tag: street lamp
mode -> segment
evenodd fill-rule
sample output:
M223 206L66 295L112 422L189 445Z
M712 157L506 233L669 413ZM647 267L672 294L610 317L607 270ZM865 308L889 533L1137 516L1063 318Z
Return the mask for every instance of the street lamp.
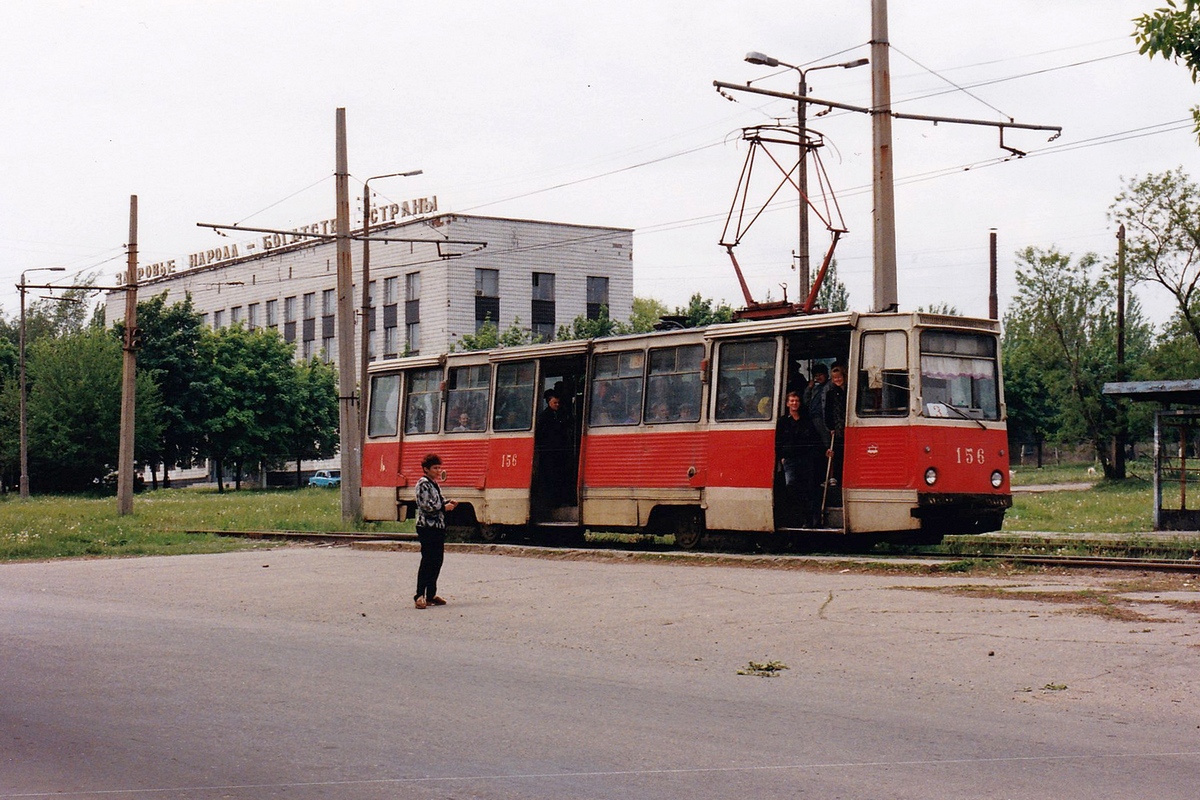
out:
M363 229L362 282L362 320L359 389L359 429L362 442L365 442L367 425L365 400L369 357L371 300L370 287L370 241L368 236L370 227L370 200L369 183L373 180L394 177L409 177L424 174L422 169L404 172L387 174L369 177L364 181L363 198Z
M29 495L26 393L26 318L25 314L26 274L39 271L65 271L65 267L57 267L35 268L23 271L20 278L19 290L20 302L19 339L19 456L20 463L19 494L21 499L27 499Z
M848 69L869 64L867 57L850 61L802 68L753 50L745 55L745 61L752 64L773 67L781 66L797 71L800 75L798 94L798 144L800 149L798 165L798 186L800 194L798 260L800 289L798 296L803 298L808 296L810 288L809 225L809 213L807 167L807 154L808 150L806 118L807 96L807 72L838 67Z

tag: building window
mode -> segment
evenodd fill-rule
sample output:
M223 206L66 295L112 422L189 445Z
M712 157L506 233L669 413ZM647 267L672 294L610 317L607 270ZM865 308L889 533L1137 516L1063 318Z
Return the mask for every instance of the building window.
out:
M302 340L307 343L315 341L316 337L316 322L315 317L316 293L305 293L302 298L303 315L302 326ZM304 359L312 358L312 347L306 347Z
M555 332L555 275L551 273L543 273L533 272L532 279L531 324L534 335L545 342L553 340Z
M213 312L213 329L218 330L224 327L224 310L218 310Z
M384 279L383 314L384 342L384 357L394 357L399 354L399 330L398 325L399 277L389 277Z
M273 299L266 301L265 309L265 325L270 328L278 328L278 300Z
M493 325L499 327L500 323L499 271L495 269L475 269L475 331L478 332L489 319Z
M322 312L323 316L331 316L335 314L337 306L337 298L336 289L327 289L322 291Z
M238 325L242 320L242 316L243 308L240 306L235 306L230 308L230 325Z
M405 320L406 328L405 351L409 354L418 354L420 347L420 292L421 288L420 273L416 272L405 275Z
M609 307L609 281L608 277L587 276L587 282L586 315L589 320L599 319L601 315L601 309Z
M297 337L296 333L297 317L297 298L293 296L285 298L284 307L285 320L284 325L284 339L288 342L295 342Z
M398 355L399 351L399 328L395 326L384 328L384 353L385 357L394 357Z
M260 303L254 303L247 306L247 325L250 330L256 329L259 325L259 315Z
M384 304L397 304L399 301L399 277L389 277L384 280Z
M307 361L313 359L315 343L313 340L305 340L302 344L302 358Z

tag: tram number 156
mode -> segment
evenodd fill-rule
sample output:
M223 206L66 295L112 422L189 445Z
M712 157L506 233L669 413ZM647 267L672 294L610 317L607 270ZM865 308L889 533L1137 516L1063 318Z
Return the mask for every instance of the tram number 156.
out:
M957 458L957 463L962 464L983 464L985 460L985 452L983 448L976 449L960 447L956 448Z
M517 465L518 458L516 454L509 453L501 454L501 468L507 468L516 467Z

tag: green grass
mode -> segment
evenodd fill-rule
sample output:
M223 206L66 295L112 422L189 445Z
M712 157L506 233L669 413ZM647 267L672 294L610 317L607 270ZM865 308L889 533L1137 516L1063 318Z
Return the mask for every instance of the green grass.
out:
M171 489L141 493L134 497L134 514L119 517L114 497L35 496L23 502L12 493L0 502L0 561L73 557L152 555L207 553L272 546L261 541L186 532L195 530L234 531L296 530L310 532L344 531L351 527L341 521L338 492L324 489L228 491L222 494L210 489ZM358 529L368 531L412 529L411 521L405 525L390 523L364 524Z
M1151 483L1138 479L1129 479L1122 481L1103 481L1086 490L1053 491L1036 493L1014 493L1013 506L1005 515L1004 531L1094 532L1128 533L1150 531L1153 527L1153 500Z

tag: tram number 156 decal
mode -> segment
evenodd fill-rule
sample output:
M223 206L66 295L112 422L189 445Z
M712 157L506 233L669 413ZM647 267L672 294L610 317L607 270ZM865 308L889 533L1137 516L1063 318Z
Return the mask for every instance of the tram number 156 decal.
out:
M510 468L518 466L518 455L511 453L506 453L501 455L501 468Z
M957 458L957 463L962 464L983 464L985 461L985 452L983 448L976 449L960 447L956 448Z

